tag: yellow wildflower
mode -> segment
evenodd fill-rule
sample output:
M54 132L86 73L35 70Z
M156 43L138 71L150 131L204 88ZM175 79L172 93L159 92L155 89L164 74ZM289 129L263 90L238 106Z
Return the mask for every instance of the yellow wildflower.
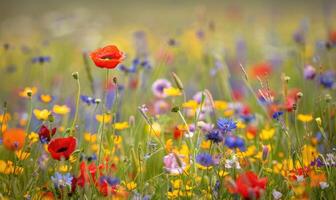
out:
M313 120L313 119L312 115L299 114L297 118L298 118L299 121L304 122L309 122Z
M223 101L216 100L218 101L214 101L214 105L215 109L219 110L223 110L227 109L228 105L227 102Z
M180 89L172 87L168 88L165 88L163 92L168 96L178 96L182 95L182 91L181 93Z
M32 132L28 135L28 139L31 141L31 145L33 143L35 143L39 141L39 135L37 133L33 132Z
M53 112L60 115L64 115L70 112L70 108L68 106L64 105L54 105L53 108Z
M189 100L189 101L183 103L182 106L184 108L192 109L196 109L198 106L198 105L197 101L193 100Z
M45 103L50 103L52 100L52 96L45 94L41 94L40 96L40 100Z
M25 87L23 91L19 92L19 96L26 98L30 97L28 96L28 92L29 94L30 92L32 97L37 91L37 88L35 87Z
M243 129L247 126L246 125L244 122L240 121L239 121L236 123L237 127L238 128Z
M119 135L115 135L114 138L113 142L114 140L114 144L116 144L116 145L121 143L122 141L122 137Z
M176 179L178 180L172 180L171 182L174 189L180 189L182 185L182 180L180 179Z
M128 183L126 183L126 188L129 190L134 190L136 188L137 184L133 181L132 181Z
M118 122L114 124L114 129L119 130L123 130L127 128L129 128L129 126L128 122L124 121L126 122Z
M67 165L64 164L59 166L59 171L64 173L70 170L72 170L70 169L72 168Z
M30 155L30 153L29 152L25 152L21 150L16 151L15 153L19 160L23 160L27 159Z
M96 142L97 138L97 134L92 134L87 132L85 133L84 134L84 139L85 141L93 143Z
M261 140L267 140L271 139L274 135L275 133L275 129L273 128L266 128L262 130L260 134L260 136L259 134Z
M151 136L155 136L159 137L161 132L161 127L159 123L155 122L151 125L152 126L147 125L147 131Z
M168 139L165 144L165 148L167 152L171 152L173 147L173 140L172 139Z
M209 140L203 140L200 145L201 148L207 150L205 149L209 149L211 145L211 141Z
M224 116L226 117L230 117L234 114L234 110L232 109L228 109L224 111Z
M49 118L47 117L52 113L46 109L40 110L36 109L35 108L33 112L35 116L38 120L42 120L45 121Z
M111 122L112 118L112 116L108 114L104 114L102 115L96 115L96 120L101 123L104 121L104 123L107 123Z

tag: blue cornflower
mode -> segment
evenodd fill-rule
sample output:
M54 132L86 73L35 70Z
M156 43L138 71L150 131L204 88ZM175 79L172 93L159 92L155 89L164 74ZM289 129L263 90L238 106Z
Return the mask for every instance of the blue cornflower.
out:
M73 176L69 173L64 174L64 175L58 172L56 172L54 176L51 176L51 179L55 186L55 188L64 187L68 186L71 187Z
M33 57L32 60L33 63L38 63L42 64L48 62L52 61L51 60L50 56L35 56L37 57Z
M278 112L274 112L272 116L273 119L279 120L280 116L284 115L283 114L283 112L281 111L276 111Z
M255 115L251 114L242 114L244 115L240 115L240 117L245 123L249 123L253 121L254 119L255 121Z
M88 105L94 104L95 102L95 98L84 95L81 95L80 97L82 101Z
M334 84L335 79L335 75L332 71L328 71L326 72L322 74L321 73L320 80L320 84L321 84L326 88L332 88Z
M214 163L211 155L207 153L201 153L197 155L196 158L196 162L201 165L207 167L212 166Z
M217 120L217 125L219 129L225 133L229 132L237 127L236 124L236 122L232 121L234 120L223 118L221 118Z
M217 129L212 129L214 130L209 131L207 135L206 133L206 139L211 141L215 143L219 143L223 141L223 136L221 130Z
M121 181L117 178L115 178L107 176L101 176L100 178L100 182L102 183L106 182L107 183L111 186L114 186L119 184L120 182Z
M226 137L224 142L225 146L226 146L231 149L238 148L242 151L245 151L246 150L245 143L243 139L239 137L231 135L230 135Z

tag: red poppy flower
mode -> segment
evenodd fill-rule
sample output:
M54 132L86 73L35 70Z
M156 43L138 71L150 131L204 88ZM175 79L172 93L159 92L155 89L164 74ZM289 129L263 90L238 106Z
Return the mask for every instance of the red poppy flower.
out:
M114 45L108 45L108 46L101 48L98 49L92 52L90 55L95 65L101 68L113 69L114 68L123 60L124 56L123 52L119 51L119 49Z
M54 139L50 142L48 146L48 150L53 158L57 160L61 160L63 158L67 160L68 160L71 154L72 154L76 147L76 142L77 144L76 138L72 137L68 137L66 138L58 138Z
M266 62L265 63L261 63L256 65L252 67L251 72L252 76L255 77L263 77L271 74L272 72L272 68L271 64L270 64Z
M259 179L258 178L256 174L250 171L248 171L244 173L239 175L236 181L236 193L238 193L243 197L246 199L259 199L262 193L266 188L267 178L263 178Z
M54 128L50 131L45 125L42 125L40 129L38 134L39 134L40 141L43 143L46 143L44 142L48 143L51 139L52 136L55 135L56 131L56 128Z
M173 136L175 140L176 140L180 139L183 135L183 131L181 130L177 127L175 127L173 132Z

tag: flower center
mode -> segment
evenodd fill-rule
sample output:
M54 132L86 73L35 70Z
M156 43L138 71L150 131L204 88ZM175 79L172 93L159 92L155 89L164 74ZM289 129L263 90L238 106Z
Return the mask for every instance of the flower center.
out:
M67 147L63 147L59 149L55 152L59 153L64 152L67 150Z

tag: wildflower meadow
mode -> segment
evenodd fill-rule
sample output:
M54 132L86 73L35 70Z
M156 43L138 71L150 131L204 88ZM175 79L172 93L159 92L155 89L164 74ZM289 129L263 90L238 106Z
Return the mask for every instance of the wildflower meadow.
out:
M26 200L107 199L153 200L170 199L299 199L336 200L336 1L224 1L219 0L199 1L132 1L118 2L113 0L81 1L12 1L2 0L1 4L0 35L0 200L22 199Z

